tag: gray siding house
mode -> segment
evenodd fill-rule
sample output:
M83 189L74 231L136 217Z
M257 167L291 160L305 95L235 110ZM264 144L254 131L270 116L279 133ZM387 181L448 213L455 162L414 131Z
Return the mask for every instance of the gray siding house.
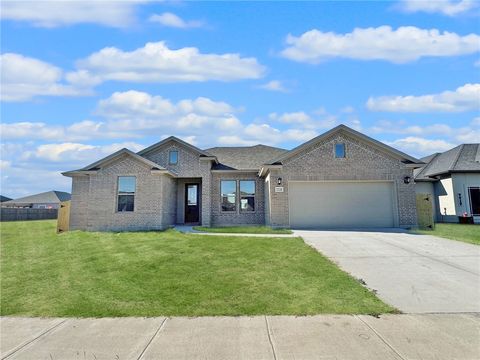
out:
M269 225L273 227L318 228L407 227L416 226L416 204L413 170L423 165L421 161L362 134L344 125L341 125L291 150L259 145L248 147L220 147L200 149L177 138L170 137L137 153L124 149L81 169L62 173L72 178L71 229L98 231L112 231L164 229L177 224L200 224L206 226L249 225Z
M456 223L459 221L458 217L464 215L473 216L475 223L480 223L480 144L462 144L443 153L436 153L421 159L427 164L422 167L415 170L415 180L417 193L421 193L430 194L434 200L433 204L435 217L436 222L452 222Z

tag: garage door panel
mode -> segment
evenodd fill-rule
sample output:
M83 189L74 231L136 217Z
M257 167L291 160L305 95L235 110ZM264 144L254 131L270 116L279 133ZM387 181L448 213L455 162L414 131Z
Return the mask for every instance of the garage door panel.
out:
M393 212L393 184L389 182L290 182L289 187L289 201L290 223L291 227L304 228L329 228L342 227L346 228L377 227L394 227Z

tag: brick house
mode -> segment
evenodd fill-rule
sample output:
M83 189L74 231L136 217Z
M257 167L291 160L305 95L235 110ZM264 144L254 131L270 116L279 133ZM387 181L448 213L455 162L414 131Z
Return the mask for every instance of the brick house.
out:
M274 227L314 228L411 227L416 225L416 203L413 170L423 165L421 161L345 126L339 126L291 150L259 145L248 147L217 147L203 150L174 137L170 137L137 153L124 149L81 169L62 173L72 178L71 229L98 231L112 231L162 229L178 224L200 224L206 226L249 225L268 225Z

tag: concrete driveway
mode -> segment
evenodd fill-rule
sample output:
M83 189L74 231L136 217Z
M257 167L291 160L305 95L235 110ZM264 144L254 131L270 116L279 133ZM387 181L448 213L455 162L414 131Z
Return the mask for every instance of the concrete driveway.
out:
M302 237L306 243L312 246L353 276L366 282L367 287L376 290L379 297L403 312L410 313L429 313L480 312L480 246L460 242L427 235L415 235L395 229L386 229L382 231L315 231L299 230L294 233Z

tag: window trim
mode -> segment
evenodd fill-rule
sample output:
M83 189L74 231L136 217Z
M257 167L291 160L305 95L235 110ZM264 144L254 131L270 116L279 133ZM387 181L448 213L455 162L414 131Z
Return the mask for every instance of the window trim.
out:
M132 213L136 211L136 204L135 197L137 193L137 176L135 175L119 175L120 176L117 176L116 187L116 191L115 212L118 213ZM133 194L122 194L120 193L119 182L121 177L133 177L135 180L135 190ZM129 211L121 211L118 209L119 203L119 197L120 195L125 196L133 196L133 210Z
M345 159L346 157L346 144L343 142L336 142L333 147L334 158L337 159ZM343 157L337 156L337 147L338 145L342 145L343 147Z
M169 165L177 165L179 161L179 151L176 149L171 149L173 150L169 150L168 155L168 161ZM177 153L176 160L176 162L171 162L171 153L172 153L175 152Z
M239 212L244 213L255 213L257 208L257 204L256 200L257 196L257 183L255 179L242 179L238 181L238 186L239 192L238 190L239 196ZM253 195L250 195L242 196L241 191L241 181L246 182L253 182L254 186L254 191ZM248 197L253 197L254 201L254 206L253 210L242 210L241 205L241 201L243 197L247 198Z
M480 187L472 186L474 187L468 187L468 191L470 207L470 212L471 216L480 216L480 212L479 214L474 214L473 211L473 206L472 202L471 189L474 189L479 191L480 193Z
M224 213L238 213L238 205L237 207L238 199L238 181L235 179L220 179L220 211ZM235 184L235 195L234 210L224 210L223 207L223 199L222 182L224 182L225 181L234 182Z

